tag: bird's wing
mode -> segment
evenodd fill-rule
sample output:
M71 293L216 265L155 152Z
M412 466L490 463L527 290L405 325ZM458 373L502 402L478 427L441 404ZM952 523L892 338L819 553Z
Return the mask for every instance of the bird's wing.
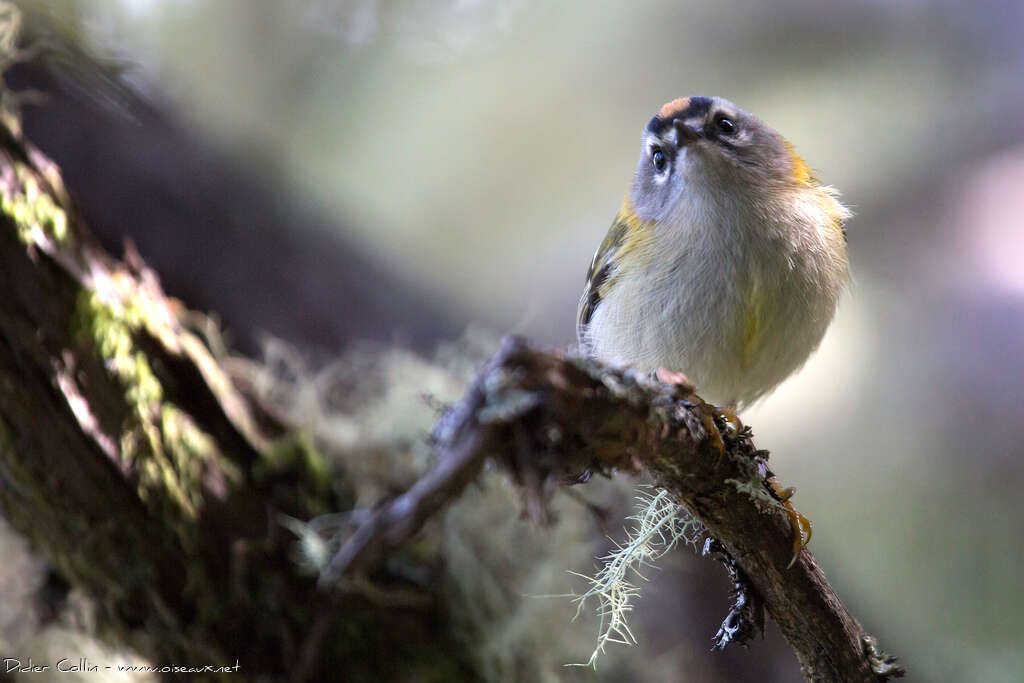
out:
M614 252L614 248L606 250L604 242L595 255L588 269L585 286L579 301L577 311L577 338L581 347L585 347L585 332L596 309L603 297L603 290L611 275L612 267L609 251Z
M585 333L595 311L615 281L618 269L627 253L637 248L648 231L648 225L636 217L627 197L612 223L605 237L593 258L587 272L585 287L578 304L577 313L577 336L580 347L586 349Z

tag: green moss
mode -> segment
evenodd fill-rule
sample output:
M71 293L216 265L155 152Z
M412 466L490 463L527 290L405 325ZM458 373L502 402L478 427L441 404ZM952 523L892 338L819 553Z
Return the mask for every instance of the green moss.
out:
M93 346L108 369L115 374L126 390L126 398L130 406L140 411L157 404L162 400L163 393L161 385L153 372L146 354L136 348L133 336L142 326L143 316L137 307L127 307L117 310L102 301L96 292L82 290L72 318L72 335L78 342Z
M155 508L171 505L185 518L195 519L200 503L203 460L211 454L213 442L181 411L164 399L164 391L147 354L136 346L134 336L144 325L144 316L137 307L116 308L103 302L94 291L82 291L72 318L72 335L77 342L94 350L107 370L116 378L123 390L128 413L121 427L119 443L121 458L137 473L139 498Z
M331 481L326 461L309 436L303 433L295 432L284 435L270 443L262 460L253 467L253 477L256 484L265 486L277 483L288 483L288 488L279 492L289 498L284 507L298 514L318 515L332 512L325 506L330 498Z
M261 475L283 470L293 469L306 472L317 485L327 486L327 467L323 457L313 443L312 439L307 434L295 432L281 437L271 443L265 456L263 471L257 470L255 476L259 479Z
M47 192L42 191L34 174L21 163L14 163L15 175L21 188L7 187L0 190L0 211L10 217L15 226L19 240L26 244L34 243L36 230L41 230L57 243L64 243L70 235L67 214L53 199Z
M242 482L243 476L237 465L226 458L219 457L220 452L215 441L198 427L189 415L170 402L163 402L161 410L161 440L170 463L174 469L186 483L186 490L191 496L190 502L193 507L198 508L202 507L205 488L202 481L209 468L216 467L226 480L235 484Z
M79 296L71 322L72 338L80 345L96 354L108 373L115 378L122 389L126 413L120 429L120 456L136 475L138 497L172 528L180 551L187 552L199 545L197 523L207 490L204 480L211 468L217 468L230 481L239 482L243 476L227 458L221 458L216 442L195 423L192 417L166 398L165 391L148 354L137 346L136 339L148 320L139 306L120 307L105 303L95 292L83 291ZM197 602L197 625L210 625L223 617L221 601L206 599L210 580L202 563L189 563L186 568L184 593ZM73 575L81 575L89 567L73 567ZM145 581L141 578L130 584L139 585Z

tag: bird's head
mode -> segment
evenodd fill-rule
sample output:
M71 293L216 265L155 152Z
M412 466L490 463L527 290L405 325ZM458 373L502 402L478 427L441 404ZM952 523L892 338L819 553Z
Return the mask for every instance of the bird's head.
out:
M660 221L670 212L681 197L699 193L720 204L731 204L738 201L757 202L801 187L812 188L817 184L807 166L783 137L759 119L722 98L696 96L677 99L664 105L648 124L643 134L643 147L630 195L633 207L639 217L647 221Z

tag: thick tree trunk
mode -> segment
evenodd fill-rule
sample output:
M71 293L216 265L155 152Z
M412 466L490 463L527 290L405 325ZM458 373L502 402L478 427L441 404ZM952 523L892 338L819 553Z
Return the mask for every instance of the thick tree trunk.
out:
M16 118L5 111L0 132L0 399L0 511L70 581L96 599L106 632L165 666L232 665L277 679L316 680L343 671L347 680L461 680L475 677L435 628L441 619L431 593L424 591L414 609L383 609L360 591L333 591L327 599L291 556L294 537L280 525L284 515L300 519L344 509L344 493L313 446L253 408L236 390L200 340L181 323L181 307L164 296L154 274L136 259L130 264L110 259L92 239L68 203L56 167L23 139Z

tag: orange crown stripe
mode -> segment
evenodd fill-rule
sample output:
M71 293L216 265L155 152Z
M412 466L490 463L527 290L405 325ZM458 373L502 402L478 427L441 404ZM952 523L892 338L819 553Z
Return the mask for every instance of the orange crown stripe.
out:
M662 119L667 119L673 114L684 110L689 106L690 98L688 97L682 97L669 102L663 105L659 111L658 117Z

